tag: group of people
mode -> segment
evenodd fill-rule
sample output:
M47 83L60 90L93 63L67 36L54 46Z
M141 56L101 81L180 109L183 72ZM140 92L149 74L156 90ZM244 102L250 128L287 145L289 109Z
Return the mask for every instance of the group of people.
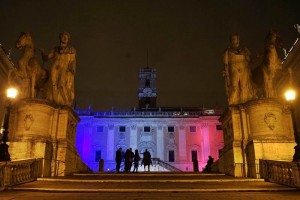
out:
M124 172L130 172L133 164L134 168L132 172L138 172L139 163L141 159L138 149L137 148L133 154L132 149L133 148L128 148L125 152L123 156L123 153L121 146L116 152L116 159L115 157L116 163L116 172L120 172L121 165L123 158L124 160ZM148 171L150 171L150 164L152 164L151 155L150 153L146 148L144 153L142 153L143 157L141 165L144 165L144 169L146 170L146 166L148 166Z

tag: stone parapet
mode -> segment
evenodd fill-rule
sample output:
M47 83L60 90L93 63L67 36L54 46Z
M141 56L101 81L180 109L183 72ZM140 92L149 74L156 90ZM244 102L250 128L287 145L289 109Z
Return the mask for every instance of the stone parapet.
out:
M221 151L220 159L220 163L222 163L221 169L226 173L235 176L245 176L257 178L259 173L258 163L259 159L280 160L292 160L295 145L293 131L293 127L290 113L280 101L270 98L268 99L260 99L247 102L243 104L231 106L229 107L220 120L222 123L224 134L224 147Z

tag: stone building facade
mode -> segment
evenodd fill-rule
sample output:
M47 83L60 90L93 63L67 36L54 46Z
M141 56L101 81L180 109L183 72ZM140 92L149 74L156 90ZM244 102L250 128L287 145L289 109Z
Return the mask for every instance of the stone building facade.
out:
M133 151L137 148L141 154L147 149L151 154L152 158L157 158L183 171L193 171L193 161L196 157L198 161L200 171L205 166L209 155L218 160L218 151L223 148L223 133L219 119L221 112L214 110L199 109L192 111L177 110L174 108L166 110L162 109L144 111L110 112L101 112L77 111L81 120L77 125L76 146L81 158L92 170L97 171L99 159L104 159L105 166L104 167L105 171L115 170L115 152L121 146L123 151L131 147Z

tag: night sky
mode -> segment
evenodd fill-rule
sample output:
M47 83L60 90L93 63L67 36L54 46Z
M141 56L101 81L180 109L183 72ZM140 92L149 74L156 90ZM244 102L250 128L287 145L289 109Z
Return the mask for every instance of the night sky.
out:
M300 23L300 0L166 0L86 0L82 1L48 0L0 0L0 42L8 52L10 48L12 60L15 64L21 53L14 46L17 38L22 31L30 32L37 48L43 47L48 52L59 43L58 34L63 31L71 33L71 44L77 49L76 96L77 108L87 108L90 104L93 110L128 109L138 105L137 93L138 89L138 70L147 65L147 49L149 66L157 69L158 106L206 107L211 108L216 106L223 107L227 105L224 86L224 81L221 74L223 68L222 59L223 52L229 44L229 35L233 32L238 32L241 37L241 44L249 49L254 57L258 54L263 52L264 38L271 29L277 29L282 35L283 48L289 49L299 34L293 26Z

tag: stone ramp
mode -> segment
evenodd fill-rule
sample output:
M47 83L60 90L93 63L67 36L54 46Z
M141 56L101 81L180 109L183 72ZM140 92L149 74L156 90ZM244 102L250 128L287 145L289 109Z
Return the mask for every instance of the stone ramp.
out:
M298 189L272 183L265 182L261 179L251 179L235 178L220 174L204 174L182 173L139 173L135 174L131 173L126 174L121 173L109 174L103 173L93 174L74 174L74 176L46 178L40 178L36 181L8 188L8 190L17 191L28 191L51 192L60 192L97 193L128 193L132 192L139 193L156 193L181 192L190 193L213 192L238 192L287 191L298 191Z

